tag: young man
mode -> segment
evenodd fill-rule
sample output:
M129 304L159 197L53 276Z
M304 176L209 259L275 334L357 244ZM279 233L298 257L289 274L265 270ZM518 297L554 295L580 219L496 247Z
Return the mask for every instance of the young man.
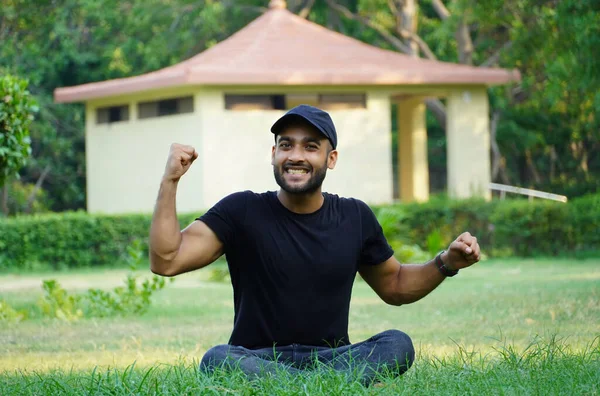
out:
M360 369L363 382L369 383L381 369L401 374L410 367L414 359L414 349L410 338L399 330L388 330L362 342L351 344L348 335L348 314L352 287L357 271L387 304L400 305L415 302L429 293L446 278L480 260L480 250L476 238L464 232L443 252L425 265L401 265L395 258L372 211L361 201L321 192L327 169L334 169L338 157L336 129L328 113L314 107L303 105L291 109L271 127L276 142L272 149L272 164L275 179L280 188L278 192L255 193L246 191L227 196L181 232L175 212L176 185L198 156L193 147L176 144L172 145L161 185L150 232L151 269L156 275L173 276L204 267L225 253L234 291L234 327L228 344L211 348L202 359L201 366L205 369L232 362L250 375L283 369L293 372L310 368L316 360L338 370Z

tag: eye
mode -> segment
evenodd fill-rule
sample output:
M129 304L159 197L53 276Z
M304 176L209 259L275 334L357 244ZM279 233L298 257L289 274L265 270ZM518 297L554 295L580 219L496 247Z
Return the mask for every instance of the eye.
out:
M290 144L286 142L283 142L279 144L279 147L282 148L288 148L292 146Z
M318 147L315 145L309 145L305 148L307 148L307 150L314 151L318 150Z

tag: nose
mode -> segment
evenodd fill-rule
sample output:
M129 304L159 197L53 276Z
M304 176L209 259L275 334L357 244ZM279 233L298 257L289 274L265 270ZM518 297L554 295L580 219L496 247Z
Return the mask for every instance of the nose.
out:
M302 150L296 146L291 150L288 153L288 161L296 163L299 162L303 162L304 160L303 150Z

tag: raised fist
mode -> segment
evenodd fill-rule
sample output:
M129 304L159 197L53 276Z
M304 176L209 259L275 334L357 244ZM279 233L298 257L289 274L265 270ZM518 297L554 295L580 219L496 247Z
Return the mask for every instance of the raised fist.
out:
M192 146L184 145L173 143L170 148L169 156L166 165L163 179L174 181L178 181L187 171L190 167L194 160L198 158L198 154Z

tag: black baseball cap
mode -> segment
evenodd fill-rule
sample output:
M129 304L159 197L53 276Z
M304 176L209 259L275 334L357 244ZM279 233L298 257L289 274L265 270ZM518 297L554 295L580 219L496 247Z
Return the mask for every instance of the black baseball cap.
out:
M303 104L293 108L275 122L271 128L271 132L277 135L293 120L302 119L306 121L312 125L329 140L333 148L336 149L337 143L337 134L332 120L329 114L322 110L312 106Z

